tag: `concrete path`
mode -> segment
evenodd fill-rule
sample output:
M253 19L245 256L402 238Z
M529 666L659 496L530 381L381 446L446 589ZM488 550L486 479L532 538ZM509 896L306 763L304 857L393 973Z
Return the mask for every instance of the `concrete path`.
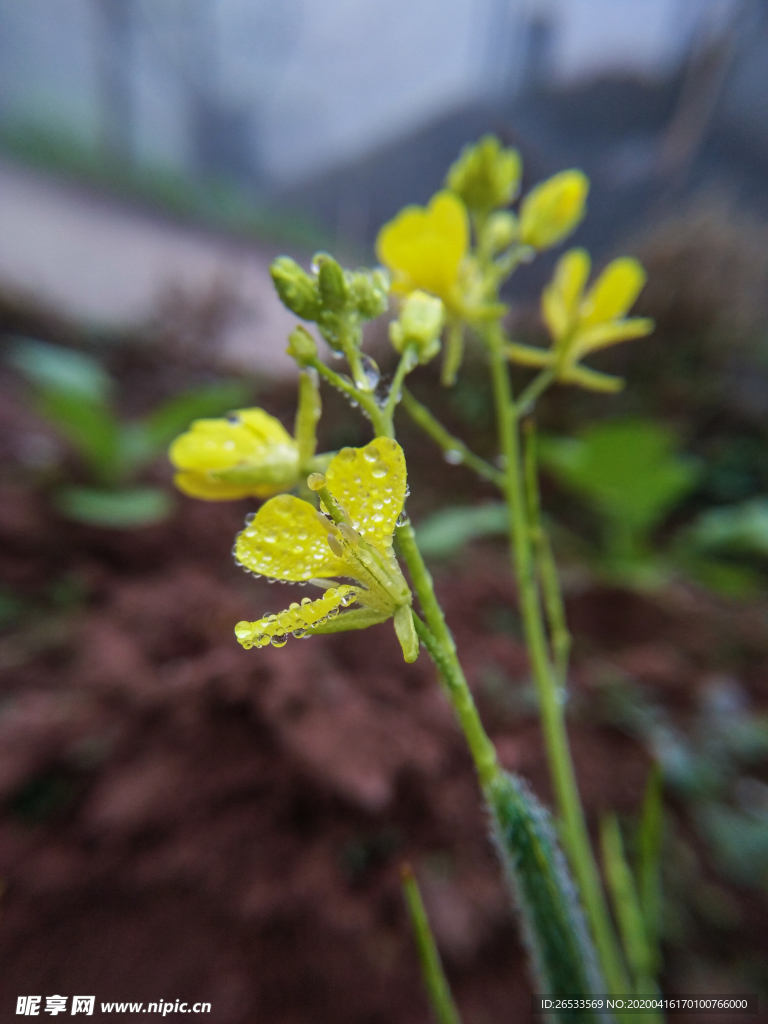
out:
M198 296L219 284L235 295L244 313L225 335L224 356L228 362L274 376L292 376L296 368L284 353L287 335L297 321L279 304L269 277L268 266L278 249L205 233L90 193L85 189L0 160L0 287L22 291L69 316L100 325L124 326L141 322L151 315L163 293L173 286Z

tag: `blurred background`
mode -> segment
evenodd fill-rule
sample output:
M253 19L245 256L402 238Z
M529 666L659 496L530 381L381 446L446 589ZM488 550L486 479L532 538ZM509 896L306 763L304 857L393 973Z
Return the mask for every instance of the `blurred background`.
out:
M17 995L95 992L98 1001L211 1000L217 1024L428 1021L396 875L400 861L413 862L467 1024L525 1019L529 989L523 956L485 836L471 769L427 663L404 666L390 628L245 653L231 640L233 622L269 611L282 595L237 573L228 552L251 502L197 503L174 494L164 449L194 419L257 403L292 426L296 374L283 349L294 320L273 296L268 263L286 251L308 267L313 251L327 249L349 265L373 262L376 231L406 203L426 203L465 144L490 131L523 153L525 190L563 167L581 167L592 179L588 216L573 238L590 249L597 269L615 255L637 254L650 274L637 311L656 318L655 335L601 354L598 367L627 376L626 391L609 398L557 388L541 405L543 500L562 567L575 648L570 703L574 752L592 826L609 807L619 811L630 854L649 765L661 764L666 789L664 984L668 992L768 992L768 447L768 2L757 0L325 0L0 0L0 668L0 1002L11 1015ZM409 502L483 715L505 762L551 800L510 574L505 567L498 497L459 466L447 465L403 417L413 494ZM430 366L414 373L413 391L484 456L495 454L489 395L479 354L471 351L460 384L445 393ZM510 330L526 342L545 343L537 302L558 252L520 270L508 288ZM320 450L366 442L365 423L327 394ZM372 324L367 338L385 377L392 369L383 325Z

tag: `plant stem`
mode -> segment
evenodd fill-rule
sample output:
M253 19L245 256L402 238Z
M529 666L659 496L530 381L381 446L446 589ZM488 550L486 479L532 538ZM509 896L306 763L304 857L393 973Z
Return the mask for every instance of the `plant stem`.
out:
M519 418L528 414L532 409L538 399L541 395L555 380L555 370L549 367L542 370L521 393L516 404L516 411Z
M318 357L310 363L326 381L341 391L354 403L363 409L372 423L375 436L393 436L392 418L385 415L384 411L377 403L372 393L359 390L349 378L336 372L322 362Z
M489 787L496 779L500 771L495 748L486 733L479 717L475 703L460 664L454 652L441 644L417 613L412 613L417 634L425 646L443 679L455 713L462 728L476 767L481 785L487 797Z
M465 327L462 320L453 318L449 320L446 344L441 372L441 383L445 386L451 386L455 384L457 374L462 362L464 347L464 333Z
M404 864L401 869L402 887L413 929L422 970L422 974L437 1024L461 1024L461 1020L452 998L449 986L445 976L440 956L432 933L427 915L415 877L409 865Z
M392 381L387 401L384 407L384 415L391 421L397 404L399 400L398 396L402 390L405 377L414 367L418 360L413 346L407 348L402 354Z
M419 402L405 386L402 390L402 406L414 422L446 452L458 452L461 456L461 463L466 465L480 476L503 490L506 475L471 451L464 442L450 434L433 415L428 408Z
M509 512L509 533L523 622L533 675L538 695L545 743L560 816L563 842L581 893L610 991L619 995L628 991L621 955L607 908L585 821L569 747L560 690L550 663L532 552L521 464L517 411L513 401L506 360L503 349L505 341L500 324L488 325L483 334L489 354L501 449L505 459L505 491Z
M572 641L568 628L560 585L550 539L541 522L537 467L536 432L534 421L528 418L523 424L525 481L530 532L547 619L554 664L558 683L562 689L566 686L568 663Z

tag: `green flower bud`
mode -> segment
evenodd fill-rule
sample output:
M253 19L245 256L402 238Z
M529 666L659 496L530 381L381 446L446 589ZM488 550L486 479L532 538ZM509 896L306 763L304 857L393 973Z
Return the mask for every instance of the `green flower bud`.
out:
M350 289L353 304L361 318L367 320L374 319L386 312L388 305L388 296L390 285L389 276L385 270L367 271L369 270L355 271L351 276Z
M440 350L440 335L444 321L444 308L441 300L424 292L416 290L410 293L403 306L399 319L391 323L389 328L390 338L394 348L401 353L412 347L417 351L419 363L428 363Z
M508 248L519 237L519 223L517 217L509 211L498 211L490 215L483 228L480 241L481 249L489 255L493 256Z
M520 154L513 148L504 149L496 136L486 135L475 144L466 146L449 170L446 181L449 188L461 197L468 209L477 212L486 213L494 209L508 205L518 194L522 169Z
M311 364L317 357L317 345L314 339L304 327L298 326L290 333L288 343L287 354L293 358L300 367L304 367Z
M325 309L335 312L341 312L347 304L349 297L349 290L344 271L336 260L328 254L318 252L313 259L313 265L318 266L318 283L321 300Z
M574 169L561 172L534 187L522 201L520 209L520 239L522 243L541 250L553 247L570 235L583 218L586 211L586 199L589 188L589 179L580 170Z
M280 299L287 308L302 319L310 321L315 320L321 311L320 298L315 280L301 268L299 264L289 257L282 256L274 260L270 269L271 276Z

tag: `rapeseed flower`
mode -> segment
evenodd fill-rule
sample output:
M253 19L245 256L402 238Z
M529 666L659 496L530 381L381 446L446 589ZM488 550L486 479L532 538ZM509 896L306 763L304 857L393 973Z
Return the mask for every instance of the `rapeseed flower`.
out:
M308 502L286 493L267 501L237 536L234 553L237 563L254 574L286 582L313 583L326 589L322 598L292 603L284 612L267 615L254 622L242 621L235 626L236 639L245 647L284 646L290 634L300 638L312 632L360 628L392 618L407 661L415 660L419 651L411 610L412 596L393 552L393 534L406 497L406 465L401 447L391 438L379 438L362 448L343 448L331 461L324 476L311 473L308 484L321 498L321 512ZM356 602L362 607L339 615L340 610ZM338 577L353 580L352 584L337 584Z
M627 257L612 260L585 294L585 288L592 264L589 255L585 250L577 248L566 252L557 263L552 280L542 293L542 314L553 340L552 348L546 350L519 344L507 345L507 354L512 361L527 366L554 369L556 378L562 383L575 384L596 391L617 391L623 387L623 380L579 365L580 360L590 353L625 340L645 336L653 330L654 324L651 318L625 317L645 284L646 274L641 264L635 259Z
M299 446L277 419L257 407L237 411L224 418L198 420L171 444L169 458L178 471L174 478L175 485L186 495L205 500L233 500L250 496L266 498L292 488L297 483L299 472Z

